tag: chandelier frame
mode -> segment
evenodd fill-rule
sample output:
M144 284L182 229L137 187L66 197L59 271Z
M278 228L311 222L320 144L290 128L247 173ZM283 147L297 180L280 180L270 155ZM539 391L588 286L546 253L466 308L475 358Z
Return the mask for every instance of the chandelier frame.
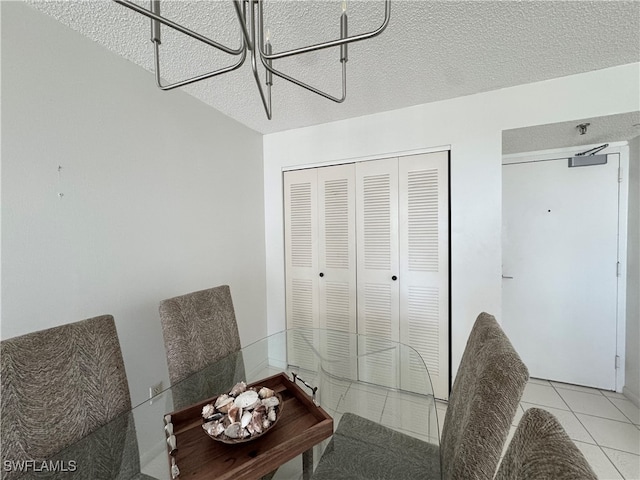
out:
M242 66L250 52L252 70L267 118L272 120L271 87L273 83L272 75L276 76L336 103L342 103L346 98L346 64L348 60L347 44L376 37L386 29L390 20L391 0L385 0L385 14L382 24L373 31L351 36L348 35L346 5L343 1L343 12L340 18L340 38L299 48L273 53L268 34L265 42L264 23L264 0L232 0L240 28L240 47L236 48L226 46L162 16L160 12L160 0L150 0L150 9L146 9L130 0L113 0L114 2L145 16L151 19L151 40L154 45L154 59L156 83L161 90L171 90L236 70ZM232 56L237 56L238 60L231 64L197 76L166 84L162 82L160 65L161 23L198 41ZM332 95L282 72L273 67L272 61L334 47L340 47L340 61L342 65L342 95L338 97ZM266 94L261 83L258 70L258 55L266 73L265 78ZM256 33L258 38L256 43Z

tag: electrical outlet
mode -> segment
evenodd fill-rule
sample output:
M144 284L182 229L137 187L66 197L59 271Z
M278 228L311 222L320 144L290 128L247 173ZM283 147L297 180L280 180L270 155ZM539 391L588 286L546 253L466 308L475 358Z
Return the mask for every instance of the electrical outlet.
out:
M156 396L160 394L163 390L163 385L162 381L159 382L149 387L149 398L151 399Z

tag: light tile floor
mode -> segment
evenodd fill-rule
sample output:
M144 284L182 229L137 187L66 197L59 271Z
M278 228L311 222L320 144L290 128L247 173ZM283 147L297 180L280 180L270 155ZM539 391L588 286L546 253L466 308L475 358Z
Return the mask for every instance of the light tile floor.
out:
M509 434L507 442L511 440L520 419L526 409L533 407L545 409L555 415L588 461L600 480L640 480L640 409L622 395L618 393L537 379L531 379L525 389L520 405ZM443 419L446 403L438 403L438 416Z
M554 414L590 464L600 480L640 480L640 410L622 394L539 379L531 379L526 387L507 440L507 446L525 410L532 407L542 408ZM391 391L385 395L381 395L380 390L368 391L365 385L356 385L349 382L324 382L320 399L323 406L333 405L328 411L333 417L335 427L339 422L342 413L356 409L361 415L427 441L441 429L447 409L447 402L436 401L437 420L433 419L430 413L425 413L424 404L414 404L410 396ZM290 479L288 469L284 468L277 474L276 479Z

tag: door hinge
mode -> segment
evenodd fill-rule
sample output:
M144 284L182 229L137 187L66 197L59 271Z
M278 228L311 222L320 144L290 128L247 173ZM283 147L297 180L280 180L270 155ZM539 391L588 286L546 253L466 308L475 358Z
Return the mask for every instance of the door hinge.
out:
M618 170L618 182L621 183L623 179L623 176L622 167L619 167Z
M620 270L621 265L619 261L617 262L616 263L616 275L617 277L621 276L621 268Z
M621 356L617 355L615 357L615 369L619 369L620 367L620 357Z

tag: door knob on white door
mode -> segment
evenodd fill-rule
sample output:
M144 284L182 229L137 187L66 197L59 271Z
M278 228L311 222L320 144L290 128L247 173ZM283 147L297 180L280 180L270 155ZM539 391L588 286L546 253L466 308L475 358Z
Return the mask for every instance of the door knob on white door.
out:
M511 276L508 276L502 275L502 279L512 279L515 277Z

